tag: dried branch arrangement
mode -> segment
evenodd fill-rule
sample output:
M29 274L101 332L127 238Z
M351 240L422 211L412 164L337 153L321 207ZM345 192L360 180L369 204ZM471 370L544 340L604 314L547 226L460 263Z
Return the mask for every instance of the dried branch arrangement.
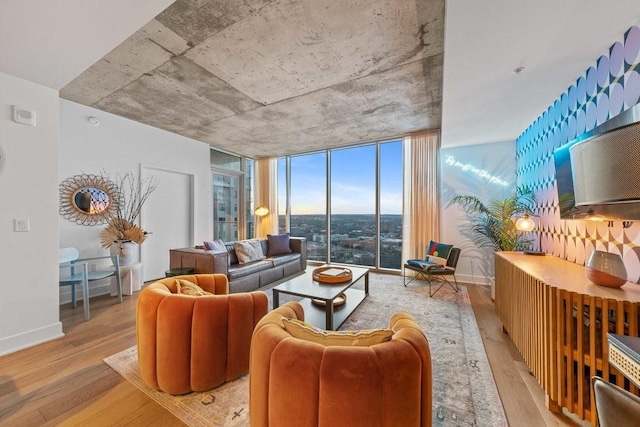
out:
M157 187L152 178L138 179L130 172L123 175L116 175L115 182L119 196L119 202L115 209L114 213L108 221L106 226L102 231L100 236L101 240L101 246L106 249L118 241L130 241L141 245L146 239L147 232L143 230L135 223L141 212L142 207L149 197Z

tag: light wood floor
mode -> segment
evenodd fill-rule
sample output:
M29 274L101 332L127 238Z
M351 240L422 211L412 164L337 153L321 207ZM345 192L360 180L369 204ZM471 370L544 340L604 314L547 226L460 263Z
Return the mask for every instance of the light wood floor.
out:
M124 303L118 304L115 298L104 296L91 298L91 320L84 323L81 303L75 310L68 305L61 306L61 318L66 337L5 356L0 358L0 426L68 425L97 426L105 425L138 426L166 426L183 425L179 420L102 362L103 358L135 345L135 305L137 296L125 297ZM503 333L487 288L471 285L468 289L489 359L510 426L554 426L577 425L566 416L552 414L545 408L543 393L506 334Z

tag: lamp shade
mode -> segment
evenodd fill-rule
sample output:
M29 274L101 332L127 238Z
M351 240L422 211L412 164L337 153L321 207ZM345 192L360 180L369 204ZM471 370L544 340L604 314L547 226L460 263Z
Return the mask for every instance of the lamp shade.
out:
M533 231L535 227L535 223L534 222L529 216L530 215L525 214L524 216L516 220L515 226L517 230L526 232Z
M269 214L269 210L267 207L261 206L257 208L254 210L255 215L260 217L265 216Z

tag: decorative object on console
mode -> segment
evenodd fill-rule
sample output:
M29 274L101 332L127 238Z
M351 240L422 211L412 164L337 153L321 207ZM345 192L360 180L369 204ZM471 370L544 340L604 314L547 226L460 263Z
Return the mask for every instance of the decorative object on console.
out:
M129 243L141 244L145 241L148 233L134 223L141 213L142 207L156 187L152 179L136 179L130 171L122 176L116 175L116 183L117 193L119 198L114 210L108 219L107 225L100 234L102 248L110 248L111 252L121 256L121 265L128 265L127 262L136 262L133 258L133 247Z
M494 200L485 205L477 196L463 195L455 196L450 203L459 205L465 210L471 223L472 238L478 247L489 247L497 251L511 251L522 247L530 242L516 229L513 217L531 211L531 207L535 205L536 201L533 190L523 186L516 188L516 194L503 200Z
M591 282L597 285L608 287L618 288L624 285L627 281L627 271L620 255L603 251L594 250L588 258L585 266L586 276Z
M536 217L540 220L540 216L535 214L525 213L522 217L517 219L515 223L516 229L523 232L532 232L535 228L535 222L530 218L531 216ZM541 249L541 228L542 227L538 226L538 250L524 250L524 254L529 255L537 255L541 256L546 254Z

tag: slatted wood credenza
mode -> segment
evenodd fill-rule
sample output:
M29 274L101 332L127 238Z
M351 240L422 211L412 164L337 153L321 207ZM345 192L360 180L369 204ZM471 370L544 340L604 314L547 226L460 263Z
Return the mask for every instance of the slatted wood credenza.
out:
M595 285L587 280L584 267L553 256L532 256L517 252L496 252L495 307L501 323L546 394L547 408L558 413L562 407L596 426L595 404L590 386L590 377L597 375L640 396L639 389L608 363L607 333L639 337L640 285L628 282L621 289L612 289Z

